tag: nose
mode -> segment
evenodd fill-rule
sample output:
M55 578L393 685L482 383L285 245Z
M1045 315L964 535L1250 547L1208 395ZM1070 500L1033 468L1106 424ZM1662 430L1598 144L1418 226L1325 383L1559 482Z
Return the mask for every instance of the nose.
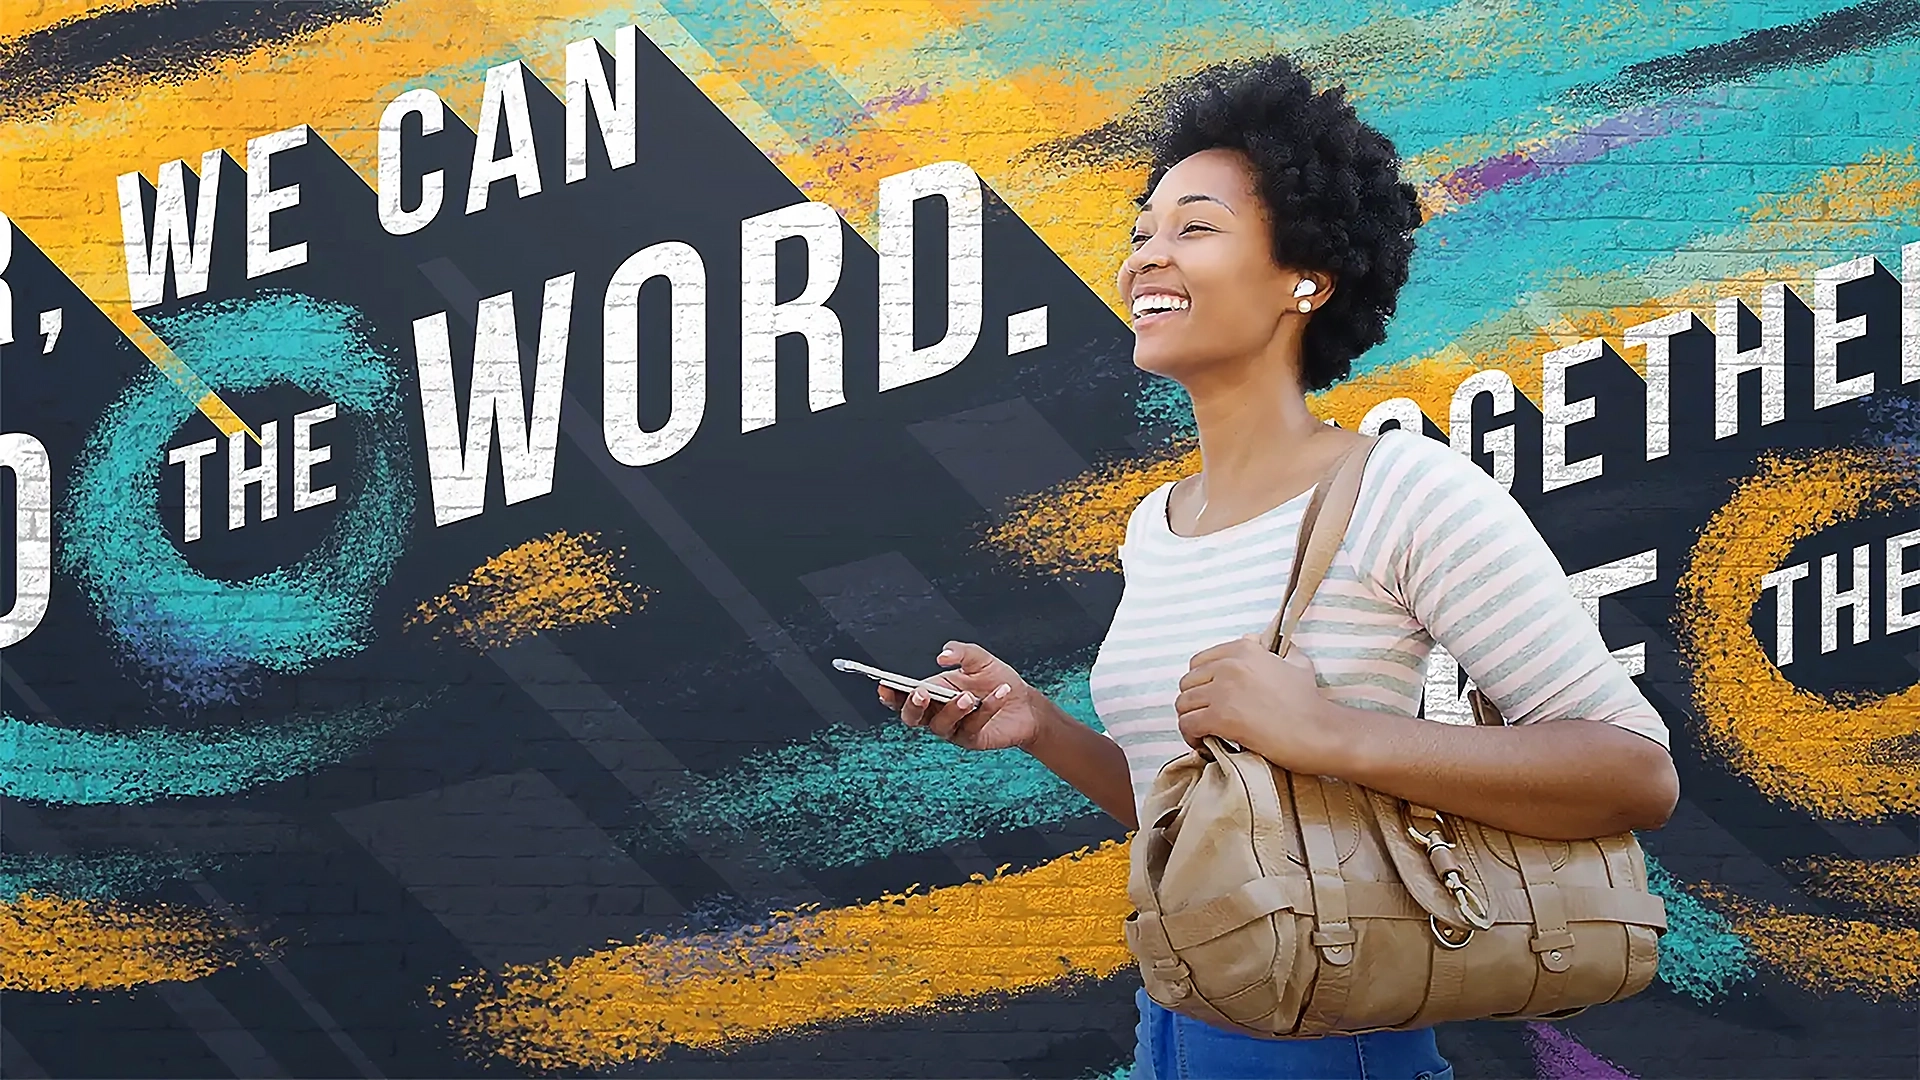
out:
M1151 269L1167 266L1167 256L1157 237L1151 237L1131 252L1122 264L1123 275L1136 275Z

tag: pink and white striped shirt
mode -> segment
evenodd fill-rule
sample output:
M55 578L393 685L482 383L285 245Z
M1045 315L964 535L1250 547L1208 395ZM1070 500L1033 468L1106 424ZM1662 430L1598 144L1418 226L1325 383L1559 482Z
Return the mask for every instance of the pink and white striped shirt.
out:
M1351 527L1297 632L1296 643L1314 662L1323 691L1343 705L1411 716L1419 714L1429 657L1438 643L1513 724L1572 717L1614 723L1667 746L1666 724L1606 647L1594 621L1573 594L1558 559L1512 496L1465 457L1425 436L1388 430L1367 465ZM1091 672L1089 689L1102 724L1128 757L1136 803L1165 763L1185 752L1173 704L1194 653L1265 627L1284 594L1308 492L1250 520L1195 538L1172 533L1165 513L1171 482L1148 494L1133 511L1119 555L1125 577L1123 596Z

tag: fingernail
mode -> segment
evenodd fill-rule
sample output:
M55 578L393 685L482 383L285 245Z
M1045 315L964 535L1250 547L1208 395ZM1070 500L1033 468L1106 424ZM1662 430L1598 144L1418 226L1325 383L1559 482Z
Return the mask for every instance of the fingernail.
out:
M949 647L941 651L936 658L939 661L944 662L953 659L955 655L953 649Z
M927 693L923 690L915 690L912 695L913 703L917 705L923 705L927 703L928 699Z
M996 700L1004 698L1011 692L1011 685L1003 683L991 693L990 698Z
M969 711L976 707L978 703L977 699L970 693L962 693L956 702L962 711Z

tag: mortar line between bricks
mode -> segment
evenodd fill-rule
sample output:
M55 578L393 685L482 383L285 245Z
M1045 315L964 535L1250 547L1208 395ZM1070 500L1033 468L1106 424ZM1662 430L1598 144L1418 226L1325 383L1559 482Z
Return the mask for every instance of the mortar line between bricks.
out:
M188 882L242 940L256 959L367 1080L385 1080L384 1074L283 962L273 956L257 936L239 920L232 905L197 870L188 874ZM231 1068L236 1066L183 1006L204 1014L234 1019L203 986L182 984L207 997L203 1003L190 994L178 1002L165 991L173 984L157 984L156 988L174 1011L195 1028L207 1045ZM71 854L71 848L29 808L19 805L8 812L15 828L22 824L34 834L30 842L54 854ZM8 664L0 658L0 678L18 694L36 720L43 723L58 723L58 718L42 697ZM265 1049L234 1021L235 1026L276 1071L278 1066ZM181 849L169 837L163 839L171 853L179 854ZM236 1068L237 1077L257 1074ZM283 1070L271 1072L273 1076L287 1076Z

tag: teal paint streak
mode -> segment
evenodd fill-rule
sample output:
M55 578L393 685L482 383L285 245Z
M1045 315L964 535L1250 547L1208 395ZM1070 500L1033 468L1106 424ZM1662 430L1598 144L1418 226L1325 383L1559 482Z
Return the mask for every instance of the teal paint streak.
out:
M736 80L781 128L803 145L837 134L867 115L861 103L824 67L803 59L812 54L793 39L779 19L754 0L662 0L662 5Z
M1608 79L1631 65L1725 42L1748 30L1804 20L1853 4L1848 0L1796 5L1789 12L1774 4L1743 2L1720 5L1710 18L1684 17L1614 0L1581 0L1547 5L1511 4L1515 17L1474 21L1471 25L1452 27L1444 38L1422 42L1423 47L1365 54L1363 63L1340 63L1337 45L1328 49L1332 65L1355 96L1362 117L1391 136L1404 157L1464 136L1485 132L1489 122L1522 120L1529 127L1585 126L1612 111L1601 106L1571 107L1559 100L1572 90ZM1408 28L1413 35L1426 36L1418 19ZM1436 64L1431 49L1441 44L1443 56ZM1488 64L1480 56L1502 56L1498 62ZM1448 57L1446 43L1462 46ZM1463 57L1469 45L1479 55Z
M929 53L976 52L1005 72L1065 73L1091 84L1097 92L1126 94L1144 90L1169 74L1195 69L1217 60L1278 49L1291 51L1361 27L1375 19L1414 12L1415 4L1392 2L1298 5L1272 0L1219 0L1199 5L1188 0L1105 0L1069 5L1047 0L981 5L982 16L920 46Z
M1169 438L1176 440L1194 435L1196 431L1191 399L1184 387L1170 379L1160 378L1152 381L1142 390L1136 404L1136 415L1143 429L1152 430L1164 428Z
M300 776L350 757L418 706L376 703L332 712L302 714L255 728L195 731L158 728L113 734L30 723L0 712L0 795L47 804L78 805L146 803L164 798L225 796Z
M1451 343L1474 355L1497 347L1531 325L1516 307L1549 318L1560 305L1582 308L1640 302L1703 281L1746 274L1778 264L1821 265L1868 251L1891 254L1920 220L1920 207L1901 206L1870 221L1827 226L1817 222L1751 239L1752 213L1762 194L1795 190L1838 162L1909 148L1912 138L1897 121L1920 95L1915 49L1899 42L1804 68L1770 72L1688 95L1683 123L1661 136L1610 148L1605 155L1511 184L1420 228L1412 272L1386 340L1353 363L1356 375L1428 355ZM1821 3L1787 13L1751 4L1732 4L1727 18L1668 20L1641 16L1596 40L1586 24L1619 6L1586 2L1539 13L1546 22L1498 31L1515 47L1512 59L1446 79L1410 67L1430 60L1397 47L1351 65L1361 116L1392 135L1404 156L1474 134L1512 141L1605 118L1604 110L1563 105L1560 97L1577 86L1604 81L1625 65L1736 37L1736 29L1804 20L1846 5ZM1192 430L1191 406L1177 390L1156 388L1138 402L1143 426L1171 424L1176 435ZM1309 48L1305 56L1338 69L1344 44L1337 37ZM1432 22L1451 18L1463 4L1432 14Z
M695 796L661 808L669 823L687 832L733 831L754 836L789 865L821 867L849 866L902 853L933 850L947 843L1097 813L1097 806L1022 751L974 752L961 749L930 734L895 722L871 729L830 726L805 741L752 756L725 776L704 780ZM1030 680L1073 717L1099 731L1084 666L1034 675Z
M1862 88L1850 98L1854 109L1893 107L1871 96L1873 82L1920 89L1920 62L1911 49L1892 47L1797 71L1767 73L1762 84L1718 89L1695 127L1610 150L1604 159L1586 162L1526 183L1511 185L1419 229L1412 273L1386 341L1355 363L1357 373L1428 354L1455 340L1471 354L1505 341L1506 331L1479 323L1529 300L1548 312L1559 303L1579 307L1642 301L1679 287L1783 265L1817 265L1875 251L1891 256L1920 220L1920 205L1891 208L1871 221L1809 222L1759 246L1746 237L1761 195L1800 189L1833 166L1876 151L1903 152L1913 138L1832 128L1837 99L1829 83ZM1861 131L1893 130L1877 123Z
M164 881L180 879L216 868L219 856L203 855L169 856L142 851L126 850L69 855L36 855L0 854L0 901L30 892L70 899L105 900L139 894Z
M1733 987L1755 975L1745 940L1736 933L1725 918L1686 892L1676 879L1650 856L1646 857L1649 887L1665 901L1669 926L1659 943L1660 956L1658 978L1676 991L1705 1004L1724 997Z
M189 708L240 700L263 673L296 673L326 659L350 655L370 644L372 607L408 542L414 501L398 369L369 342L354 308L295 294L273 293L203 306L153 323L162 337L217 393L242 394L289 382L339 407L339 420L361 425L353 485L342 493L334 528L304 559L239 583L211 579L193 569L167 534L159 517L159 487L168 444L195 413L195 405L156 369L135 380L102 414L79 458L60 520L60 562L115 639L142 670L150 686L171 693ZM221 507L202 507L205 517L218 521Z

